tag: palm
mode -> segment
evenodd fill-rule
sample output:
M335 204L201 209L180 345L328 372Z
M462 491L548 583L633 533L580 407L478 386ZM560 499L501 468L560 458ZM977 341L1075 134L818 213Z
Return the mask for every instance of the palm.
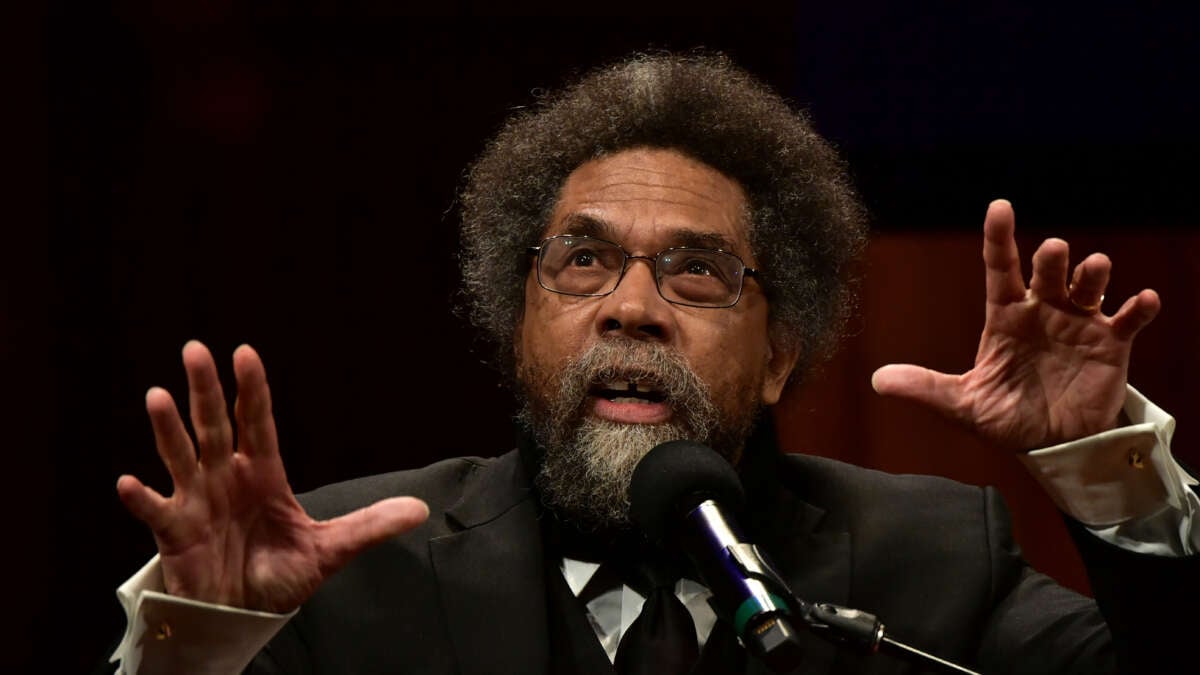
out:
M191 413L200 451L198 456L168 392L152 388L146 398L159 452L172 477L175 491L166 499L131 476L123 476L118 483L119 495L132 513L151 527L158 545L167 592L198 600L267 611L289 611L305 601L325 579L363 548L418 525L428 512L424 505L411 498L392 498L334 520L319 523L308 516L293 496L278 454L268 388L261 362L251 348L242 347L234 354L239 393L236 409L239 434L237 451L212 357L202 345L194 342L185 347L184 360L189 378Z
M168 589L175 595L211 598L220 603L280 611L296 606L322 581L313 543L312 523L292 497L286 483L275 479L270 468L245 457L235 457L223 465L211 469L202 466L191 484L176 486L171 524L155 532ZM186 571L197 569L222 570L221 576L192 576Z
M1094 253L1077 266L1071 283L1067 283L1068 255L1066 241L1046 240L1034 255L1034 273L1028 289L1023 281L1015 242L1011 207L1005 202L993 203L985 223L984 257L987 270L987 306L986 321L973 369L961 375L950 375L911 365L890 365L878 370L872 381L879 392L919 401L963 423L993 445L1016 451L1057 444L1114 427L1124 398L1127 369L1133 336L1153 318L1160 307L1156 293L1147 290L1128 300L1112 317L1079 308L1100 304L1112 265L1105 256Z

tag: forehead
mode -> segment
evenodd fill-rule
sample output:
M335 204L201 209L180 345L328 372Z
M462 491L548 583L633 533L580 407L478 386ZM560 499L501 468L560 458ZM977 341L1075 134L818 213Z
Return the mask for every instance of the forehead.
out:
M629 249L647 249L643 253L671 246L694 246L725 249L744 255L749 255L746 200L741 185L709 166L675 151L660 149L633 149L585 163L569 175L561 191L546 234L584 234L614 240Z

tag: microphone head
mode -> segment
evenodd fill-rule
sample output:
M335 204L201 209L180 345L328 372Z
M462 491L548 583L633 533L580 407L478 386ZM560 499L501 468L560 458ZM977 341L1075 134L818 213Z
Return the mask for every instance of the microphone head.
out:
M738 475L728 461L709 447L693 441L677 440L655 446L640 460L633 473L630 486L631 518L653 541L662 541L685 514L707 499L712 499L723 507L736 512L743 508L745 497Z

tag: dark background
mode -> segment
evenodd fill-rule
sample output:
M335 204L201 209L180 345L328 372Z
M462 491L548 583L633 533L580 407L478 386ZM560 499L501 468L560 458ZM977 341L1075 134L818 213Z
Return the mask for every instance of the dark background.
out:
M802 107L848 159L878 234L864 264L863 306L841 355L778 408L786 448L836 456L891 470L933 472L1006 489L1031 560L1074 587L1087 588L1053 509L1009 457L997 457L921 410L872 397L865 379L876 366L909 360L957 372L969 367L983 313L978 229L990 198L1013 199L1024 253L1052 233L1112 254L1117 270L1107 310L1145 285L1163 293L1165 312L1140 340L1131 380L1185 421L1198 403L1188 384L1200 374L1194 343L1197 310L1195 210L1200 12L1151 3L1026 9L995 3L759 3L700 16L692 5L607 7L602 15L576 16L550 5L489 16L462 2L434 16L408 15L384 4L177 2L52 4L28 69L48 76L33 88L46 113L28 131L49 182L25 179L45 227L12 227L5 259L3 351L11 457L9 557L19 568L13 606L29 609L16 651L66 670L86 670L102 657L124 624L112 590L154 552L149 534L121 510L113 485L122 472L169 492L142 409L144 390L155 384L186 392L178 349L193 336L209 344L226 370L233 347L248 341L262 353L270 374L284 455L295 490L461 454L495 454L509 447L511 402L469 327L450 312L455 283L456 193L463 170L509 112L579 71L645 48L725 50ZM1185 423L1175 452L1195 465L1200 458Z

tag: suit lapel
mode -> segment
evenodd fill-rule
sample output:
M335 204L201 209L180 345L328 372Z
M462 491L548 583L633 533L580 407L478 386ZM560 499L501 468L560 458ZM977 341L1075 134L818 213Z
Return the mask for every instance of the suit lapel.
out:
M845 606L849 599L851 535L845 528L832 523L825 510L802 500L787 482L786 474L783 484L772 490L768 498L759 502L751 519L751 536L760 539L761 545L796 597L808 602L828 602ZM825 673L833 671L840 648L797 625L804 648L804 657L796 673ZM760 662L751 660L746 672L756 675L767 675L771 672ZM781 464L789 460L784 457L780 457Z
M785 570L782 574L797 597L808 602L828 602L845 606L848 597L850 536L847 532L814 533L793 540L790 549L780 555L779 565ZM804 658L797 672L810 673L824 673L832 671L841 648L797 625L804 648ZM763 675L770 672L757 662L758 670L751 668L750 672Z
M546 591L543 548L538 523L538 511L517 453L513 451L481 469L468 479L462 500L447 511L447 519L460 531L430 540L430 553L453 646L463 675L480 675L486 673L546 673L549 650L546 627Z
M430 553L453 645L463 675L494 673L545 674L548 668L546 572L538 509L518 454L514 451L481 468L468 479L463 498L446 512L451 525L460 531L430 540ZM790 487L779 487L750 519L751 538L760 542L793 591L802 600L847 605L849 600L851 535L844 527L833 525L823 509L803 501ZM806 654L797 673L831 673L838 655L837 647L801 629ZM746 672L756 675L770 675L764 665L751 659Z

